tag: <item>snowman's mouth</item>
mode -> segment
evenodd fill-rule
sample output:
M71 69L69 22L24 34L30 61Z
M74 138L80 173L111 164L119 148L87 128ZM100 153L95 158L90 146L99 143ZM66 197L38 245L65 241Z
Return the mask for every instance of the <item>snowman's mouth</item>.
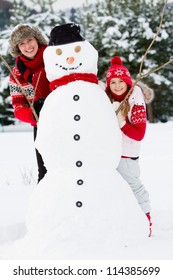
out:
M58 63L54 64L63 70L67 70L65 71L70 70L77 70L82 64L83 63L79 63L79 65L75 67L66 67L62 65L59 65Z

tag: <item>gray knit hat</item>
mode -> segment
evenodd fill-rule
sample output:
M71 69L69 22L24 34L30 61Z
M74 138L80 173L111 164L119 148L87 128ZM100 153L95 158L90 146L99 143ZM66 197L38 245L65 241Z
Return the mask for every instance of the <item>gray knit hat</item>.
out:
M18 44L27 39L29 39L33 37L37 39L39 45L47 45L48 43L46 39L43 36L38 28L34 26L30 26L25 24L20 24L16 26L12 32L10 37L9 42L10 47L9 52L13 57L16 57L21 55L21 53L18 47Z

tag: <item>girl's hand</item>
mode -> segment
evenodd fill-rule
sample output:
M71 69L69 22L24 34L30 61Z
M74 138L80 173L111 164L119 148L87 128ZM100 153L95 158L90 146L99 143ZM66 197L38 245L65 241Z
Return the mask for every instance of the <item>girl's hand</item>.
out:
M116 114L118 121L120 129L121 128L126 124L126 122L125 118L122 114L121 110L120 110L117 115ZM120 105L120 102L113 102L113 105L112 103L115 113L117 111Z
M112 104L115 112L116 112L120 105L120 102L116 101L117 102L113 102Z

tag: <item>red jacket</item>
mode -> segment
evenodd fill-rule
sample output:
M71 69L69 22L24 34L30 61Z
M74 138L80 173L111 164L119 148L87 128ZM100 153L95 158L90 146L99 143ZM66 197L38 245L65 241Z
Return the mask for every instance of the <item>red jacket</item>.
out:
M46 46L41 46L36 56L33 60L29 60L22 56L18 57L15 62L20 58L24 64L27 68L27 73L32 73L32 84L28 82L25 76L21 74L16 65L12 70L23 89L26 93L29 100L34 105L35 102L42 98L45 99L49 95L50 91L49 86L49 82L46 77L46 74L44 68L43 56L43 52ZM14 78L12 74L10 74L9 83L10 93L12 100L12 104L14 111L15 117L21 121L29 123L34 126L36 126L36 121L32 111L27 100L20 87ZM39 81L37 80L39 76Z

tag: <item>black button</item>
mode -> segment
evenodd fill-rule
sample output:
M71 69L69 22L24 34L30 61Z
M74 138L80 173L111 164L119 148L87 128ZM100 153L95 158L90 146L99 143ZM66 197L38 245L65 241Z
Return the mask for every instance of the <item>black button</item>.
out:
M79 179L77 182L78 185L81 185L85 182L81 179Z
M80 120L80 116L79 115L75 115L74 118L74 120L79 121Z
M74 136L74 140L78 141L80 139L80 135L76 134Z
M79 95L74 95L73 98L76 102L77 101L80 99Z
M76 204L77 207L82 207L82 202L81 201L77 201Z
M81 167L82 166L82 162L81 161L77 161L76 164L77 167Z

